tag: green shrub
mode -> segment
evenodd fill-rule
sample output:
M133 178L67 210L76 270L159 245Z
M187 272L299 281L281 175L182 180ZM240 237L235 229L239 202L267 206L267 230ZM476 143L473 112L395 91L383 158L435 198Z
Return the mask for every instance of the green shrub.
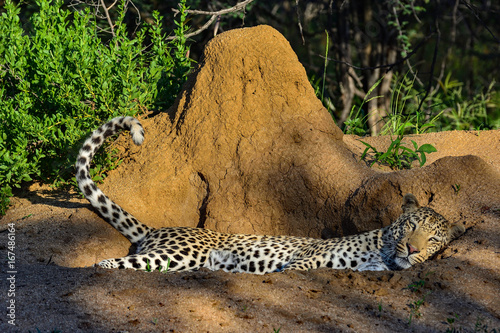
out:
M462 90L463 83L451 79L451 74L448 74L444 81L439 81L439 89L431 95L431 100L430 112L433 114L442 113L438 120L436 125L442 130L471 130L496 129L500 128L500 102L494 98L499 93L493 90L497 82L492 81L489 86L470 97L465 95Z
M168 41L162 30L161 17L155 12L153 16L154 24L145 24L138 29L135 38L130 38L123 20L126 12L125 0L118 6L113 37L104 43L101 38L96 20L89 10L74 12L62 8L63 1L38 0L39 11L32 16L26 29L20 22L20 7L11 1L7 0L0 18L0 215L6 211L13 187L19 187L21 182L36 179L54 182L67 182L73 174L73 165L80 143L89 132L110 118L120 115L134 115L143 110L163 110L172 103L186 78L192 62L187 57L188 48L184 34L187 29L185 0L180 1L181 14L175 32L176 39ZM96 167L92 172L98 179L106 170L117 162L107 155L98 155L96 159Z

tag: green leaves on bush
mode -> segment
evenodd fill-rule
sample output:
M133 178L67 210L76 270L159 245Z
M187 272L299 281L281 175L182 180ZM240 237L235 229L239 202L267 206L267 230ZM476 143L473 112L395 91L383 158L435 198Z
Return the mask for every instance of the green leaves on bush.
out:
M36 179L64 182L69 180L73 173L73 164L80 142L93 129L108 119L120 115L134 115L143 110L164 109L173 103L190 69L191 61L187 56L189 49L185 39L186 25L185 0L180 1L181 14L176 22L175 39L169 41L162 31L161 16L154 12L152 24L143 24L136 32L135 38L129 38L124 20L126 10L125 1L121 1L117 11L113 37L99 35L101 30L95 16L88 9L74 12L62 8L63 0L38 0L39 11L32 16L29 24L22 24L19 17L20 7L10 0L6 0L0 20L0 214L4 213L13 187L19 187L21 182ZM92 172L98 180L115 162L112 158L96 156L96 169Z
M426 162L426 154L428 153L437 152L436 148L430 144L424 144L419 147L415 141L411 140L414 149L409 148L404 146L404 143L402 142L403 136L399 136L394 140L392 141L386 152L379 152L376 148L365 142L361 141L367 147L362 154L361 159L366 159L369 150L372 150L374 154L374 160L370 165L370 167L376 162L388 165L393 169L411 169L413 161L418 161L421 168Z

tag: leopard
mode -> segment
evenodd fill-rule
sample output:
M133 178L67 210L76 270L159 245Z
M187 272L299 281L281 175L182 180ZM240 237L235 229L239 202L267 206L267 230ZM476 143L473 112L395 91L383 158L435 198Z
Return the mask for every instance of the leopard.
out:
M204 228L184 227L175 227L153 228L144 224L105 195L92 180L90 173L90 165L95 154L108 137L123 131L129 131L134 144L141 145L145 137L144 129L138 119L128 116L114 118L98 127L84 142L79 152L75 166L77 183L80 190L100 216L131 242L132 252L123 257L102 260L95 266L107 269L129 269L150 271L157 270L168 272L194 271L204 268L214 271L219 270L236 273L264 274L292 270L308 270L321 268L348 269L355 271L391 271L407 269L428 259L440 251L452 241L464 233L466 228L460 223L450 223L445 218L429 207L421 207L415 196L410 193L404 195L402 202L402 214L392 223L379 229L368 231L358 234L326 239L285 235L259 235L223 233Z

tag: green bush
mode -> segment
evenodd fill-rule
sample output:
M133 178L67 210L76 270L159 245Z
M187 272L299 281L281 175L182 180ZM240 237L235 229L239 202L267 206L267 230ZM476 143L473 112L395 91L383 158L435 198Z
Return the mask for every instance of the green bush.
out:
M176 38L169 41L162 31L161 18L156 12L153 16L154 23L141 26L134 39L129 37L123 20L126 12L125 0L118 6L113 37L103 42L95 16L88 11L74 12L62 8L63 1L38 0L39 11L32 16L29 24L21 25L19 5L7 0L0 18L0 214L5 213L13 187L19 187L22 182L37 179L53 182L66 182L73 176L73 165L80 143L89 132L110 118L120 115L134 115L143 110L161 110L172 104L186 78L192 62L187 57L188 48L184 34L187 29L185 0L180 1L181 14L174 33ZM102 154L96 157L96 168L92 173L97 177L102 177L102 173L117 162L107 155Z

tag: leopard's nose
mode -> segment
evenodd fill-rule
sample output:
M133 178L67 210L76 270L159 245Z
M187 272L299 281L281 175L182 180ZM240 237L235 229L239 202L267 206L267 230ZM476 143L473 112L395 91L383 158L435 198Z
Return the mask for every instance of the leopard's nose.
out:
M407 243L408 254L419 253L420 251L409 243Z

